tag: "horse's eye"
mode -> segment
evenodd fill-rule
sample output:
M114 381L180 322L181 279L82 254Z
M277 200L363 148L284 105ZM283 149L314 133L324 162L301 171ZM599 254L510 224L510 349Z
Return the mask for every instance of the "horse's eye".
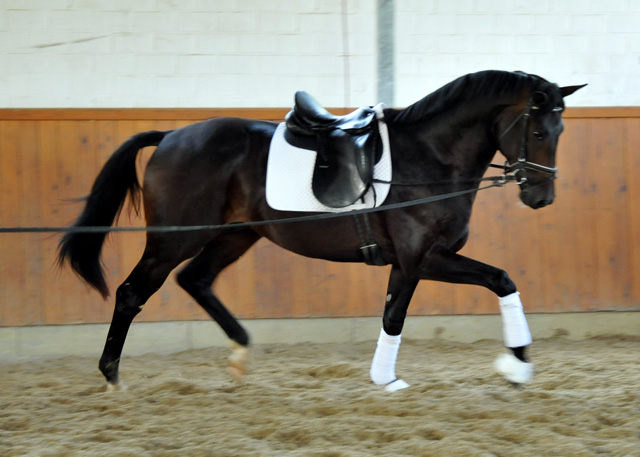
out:
M544 133L543 133L539 131L534 131L532 134L535 139L538 140L543 140L545 136Z

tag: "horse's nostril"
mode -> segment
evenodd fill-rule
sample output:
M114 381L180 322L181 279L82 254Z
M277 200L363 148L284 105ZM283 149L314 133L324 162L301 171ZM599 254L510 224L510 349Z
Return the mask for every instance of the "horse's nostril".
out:
M532 208L537 209L542 208L549 205L553 203L553 200L551 199L545 199L537 201L533 206L532 204Z

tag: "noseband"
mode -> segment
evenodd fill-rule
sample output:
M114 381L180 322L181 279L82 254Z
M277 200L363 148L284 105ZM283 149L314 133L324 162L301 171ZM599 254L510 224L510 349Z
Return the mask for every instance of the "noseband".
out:
M519 155L515 163L506 162L505 165L500 167L504 169L506 173L509 173L515 176L521 175L516 182L521 185L527 182L526 170L530 170L550 174L549 179L555 179L559 167L549 167L533 162L527 161L529 137L528 130L531 114L531 110L536 110L540 108L533 104L533 99L530 99L524 109L499 137L502 138L518 124L524 118L523 127L522 139L520 147ZM553 109L556 112L562 110L561 106Z

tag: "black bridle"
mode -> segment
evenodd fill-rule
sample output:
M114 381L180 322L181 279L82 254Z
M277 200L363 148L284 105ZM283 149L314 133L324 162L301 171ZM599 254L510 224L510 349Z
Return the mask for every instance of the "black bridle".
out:
M506 173L518 178L515 182L519 185L524 184L527 180L526 170L528 170L550 174L549 179L555 179L558 171L558 167L551 167L528 161L527 161L529 137L529 126L532 110L541 109L533 103L533 96L527 103L524 109L506 129L500 134L499 138L503 137L509 132L524 118L522 139L517 160L515 163L505 162L505 165L491 165L492 167L503 169ZM562 107L557 107L552 110L558 112L562 111ZM543 94L546 99L546 94L539 92Z

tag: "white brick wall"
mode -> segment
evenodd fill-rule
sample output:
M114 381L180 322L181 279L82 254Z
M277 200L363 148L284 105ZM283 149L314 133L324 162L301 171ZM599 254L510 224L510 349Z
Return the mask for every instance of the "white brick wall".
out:
M0 0L0 107L219 107L290 106L294 90L307 89L327 106L361 105L376 103L376 0L347 0L349 64L345 67L341 0ZM447 82L468 72L492 68L534 72L562 85L589 83L589 87L571 97L570 105L602 106L640 105L640 0L404 0L396 0L396 105L408 105Z
M405 105L462 74L485 69L521 70L540 75L561 85L589 83L588 87L572 96L568 103L573 106L640 106L640 0L435 0L429 1L397 0L398 15L396 99L399 105Z

